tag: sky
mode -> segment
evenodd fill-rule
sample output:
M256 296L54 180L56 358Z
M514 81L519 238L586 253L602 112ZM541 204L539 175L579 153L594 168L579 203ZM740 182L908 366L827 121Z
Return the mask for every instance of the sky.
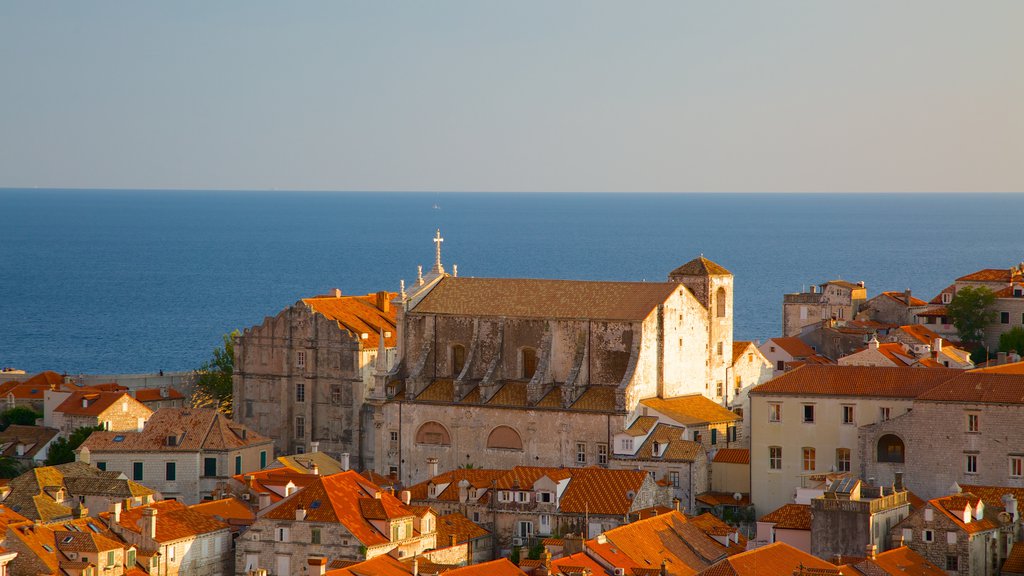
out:
M1024 191L1024 3L1019 0L794 1L790 0L605 2L601 1L206 1L145 2L4 0L0 5L0 187L453 191L890 192Z

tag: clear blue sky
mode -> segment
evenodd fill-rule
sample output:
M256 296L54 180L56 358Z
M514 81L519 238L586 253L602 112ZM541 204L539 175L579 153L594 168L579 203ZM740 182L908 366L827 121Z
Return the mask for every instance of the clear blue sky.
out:
M668 191L1024 191L1024 2L1017 0L974 2L934 0L626 2L578 1L311 2L203 1L143 2L6 0L0 4L0 187L76 187L355 190Z

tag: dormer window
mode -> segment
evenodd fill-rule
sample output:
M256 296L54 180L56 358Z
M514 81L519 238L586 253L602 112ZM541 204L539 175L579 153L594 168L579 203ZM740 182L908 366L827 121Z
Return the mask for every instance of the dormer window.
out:
M173 435L168 435L166 439L166 445L169 446L177 446L177 436Z
M942 295L941 300L943 304L947 304L951 303L953 295L952 294L948 292L943 292Z

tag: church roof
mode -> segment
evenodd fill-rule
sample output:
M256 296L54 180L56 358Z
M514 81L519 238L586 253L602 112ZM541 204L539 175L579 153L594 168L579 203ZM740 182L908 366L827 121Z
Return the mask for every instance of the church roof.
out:
M397 347L396 310L389 304L398 294L391 292L380 292L363 296L324 295L303 299L302 302L321 315L337 322L339 327L348 331L356 338L360 340L364 349L378 348L379 333L384 331L385 347Z
M731 275L731 272L720 265L701 256L677 268L670 273L670 277L678 275L702 276L713 275Z
M410 312L418 313L472 316L513 317L637 321L645 319L679 287L674 283L622 282L603 282L566 280L445 277Z

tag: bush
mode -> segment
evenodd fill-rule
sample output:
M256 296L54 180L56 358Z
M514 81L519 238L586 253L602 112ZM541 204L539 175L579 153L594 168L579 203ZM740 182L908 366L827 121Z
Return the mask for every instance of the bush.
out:
M35 425L37 419L42 418L44 415L26 407L15 407L0 413L0 431L13 424L24 425Z
M101 425L95 427L82 427L77 429L67 438L57 438L51 445L44 463L49 466L73 462L75 459L74 451L95 431L100 431L104 429Z

